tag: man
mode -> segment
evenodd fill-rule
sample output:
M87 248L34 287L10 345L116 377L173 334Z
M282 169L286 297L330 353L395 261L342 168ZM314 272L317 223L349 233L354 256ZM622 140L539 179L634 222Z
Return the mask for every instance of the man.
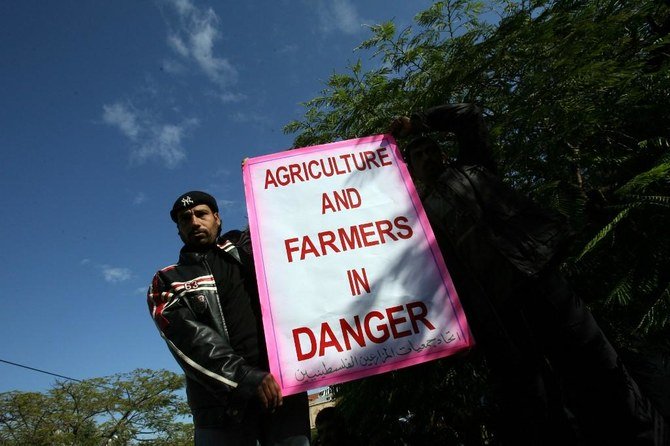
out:
M170 213L183 243L178 263L164 268L156 273L148 292L149 309L162 337L186 374L187 396L195 427L195 445L200 446L228 445L237 446L275 445L290 446L304 446L309 444L309 421L307 397L305 393L283 398L279 385L269 372L256 283L248 236L245 232L235 231L220 236L221 222L216 201L211 195L200 191L190 191L177 198Z
M562 216L543 209L508 187L498 178L480 108L471 104L448 104L393 120L390 129L395 136L403 137L427 131L453 132L457 137L458 155L453 163L447 163L439 146L431 138L420 136L411 141L404 150L409 169L415 180L427 214L454 281L478 345L484 353L497 385L501 414L500 424L497 428L504 444L519 445L623 444L628 445L653 445L653 412L622 364L618 356L582 302L573 292L558 271L558 255L570 235Z

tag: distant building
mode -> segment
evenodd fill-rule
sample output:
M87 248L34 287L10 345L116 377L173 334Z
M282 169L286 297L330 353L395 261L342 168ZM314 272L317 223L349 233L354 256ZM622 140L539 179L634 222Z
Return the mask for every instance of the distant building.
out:
M309 403L309 410L310 426L313 430L315 427L315 419L317 414L324 408L334 406L335 402L334 396L331 388L327 387L316 393L308 395Z

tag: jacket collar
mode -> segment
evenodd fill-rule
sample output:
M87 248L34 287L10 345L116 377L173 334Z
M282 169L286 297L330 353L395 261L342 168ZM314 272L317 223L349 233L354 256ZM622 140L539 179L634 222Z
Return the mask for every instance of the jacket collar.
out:
M214 245L200 249L195 249L185 245L180 249L179 263L184 264L192 264L201 262L207 253L213 250L221 251L235 259L238 263L242 263L237 247L227 239L219 238Z

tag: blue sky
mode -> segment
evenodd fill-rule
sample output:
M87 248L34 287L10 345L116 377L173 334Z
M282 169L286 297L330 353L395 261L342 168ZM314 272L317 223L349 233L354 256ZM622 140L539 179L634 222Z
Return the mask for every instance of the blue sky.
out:
M293 136L282 134L283 125L304 115L301 103L318 95L330 73L347 71L346 66L360 58L367 64L379 63L354 48L371 34L366 26L393 19L399 28L410 25L415 14L431 5L431 1L371 0L207 2L199 0L38 1L26 0L0 2L0 133L2 216L0 275L2 286L0 320L0 358L80 379L102 376L144 368L179 370L157 332L146 310L145 291L156 269L174 262L181 245L168 213L174 199L184 191L202 188L218 198L225 230L247 224L240 167L242 158L276 152L291 147ZM55 378L0 362L0 390L47 390Z

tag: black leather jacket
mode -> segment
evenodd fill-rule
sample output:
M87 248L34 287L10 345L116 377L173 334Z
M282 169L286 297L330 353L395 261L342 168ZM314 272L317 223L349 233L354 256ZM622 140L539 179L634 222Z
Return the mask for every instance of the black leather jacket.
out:
M268 372L250 365L232 349L213 275L204 254L181 250L179 263L162 269L156 273L148 292L149 309L161 335L186 375L187 395L196 427L222 424L231 420L240 421L250 400L256 396L257 387ZM250 256L237 246L226 240L219 239L217 248L244 267L253 270ZM251 281L254 275L248 274Z

